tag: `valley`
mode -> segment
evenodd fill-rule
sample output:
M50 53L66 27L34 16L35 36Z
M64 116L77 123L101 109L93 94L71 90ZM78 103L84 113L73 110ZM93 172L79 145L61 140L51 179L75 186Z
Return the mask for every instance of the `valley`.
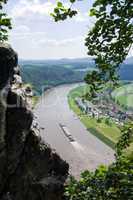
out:
M84 77L88 71L94 69L95 65L93 61L88 59L61 59L63 60L33 61L21 61L22 69L22 74L24 82L29 82L32 86L34 91L35 113L37 117L37 123L40 124L41 130L41 137L55 149L55 151L69 163L70 167L70 173L77 177L78 177L80 173L86 169L94 170L98 166L101 164L108 164L113 161L114 157L114 152L115 146L121 136L119 127L115 123L113 120L108 119L108 123L106 117L98 121L97 119L87 115L79 109L75 102L75 98L79 96L85 95L88 89L88 85L82 90L82 84ZM124 63L120 71L121 77L121 81L126 84L131 82L130 77L131 79L132 73L128 77L129 68L132 72L133 69L132 64ZM117 124L117 119L114 118ZM117 93L117 90L113 92ZM127 70L127 73L124 71ZM111 104L108 106L111 107ZM132 153L132 147L131 150Z
M69 108L67 96L71 90L80 84L72 84L70 85L65 85L56 87L44 93L40 99L40 100L36 106L35 111L35 115L38 116L36 120L40 125L44 129L41 129L41 138L51 145L51 147L55 149L58 154L62 157L69 163L70 167L70 173L75 176L78 177L83 170L87 169L94 170L98 166L102 164L108 165L110 163L114 160L114 151L108 146L96 137L90 133L82 123L77 115Z
M79 82L82 82L87 72L92 70L95 69L95 65L94 61L90 58L79 58L75 59L70 59L50 60L20 60L19 63L21 67L21 71L23 80L25 83L29 83L32 84L34 90L36 94L36 95L40 95L42 92L51 87L63 84ZM133 79L133 65L131 62L131 60L127 60L127 62L124 62L121 66L120 70L119 71L120 79L123 81L127 82L131 82Z

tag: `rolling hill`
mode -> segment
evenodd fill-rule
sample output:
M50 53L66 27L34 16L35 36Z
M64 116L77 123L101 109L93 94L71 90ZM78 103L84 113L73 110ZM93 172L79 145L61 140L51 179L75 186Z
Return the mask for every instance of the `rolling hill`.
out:
M19 63L21 67L22 75L23 79L25 83L31 83L36 91L40 93L47 88L61 84L70 83L80 82L84 80L85 75L89 70L93 70L95 68L95 64L93 60L90 58L80 58L76 59L70 59L50 60L20 60ZM120 68L119 73L121 80L128 81L133 81L133 57L129 58L122 64Z
M19 65L20 63L22 75L24 82L28 83L30 82L33 86L35 90L39 92L39 93L48 88L54 86L67 83L71 83L80 82L84 80L84 77L88 70L92 70L94 67L94 63L92 60L82 59L63 59L59 60L55 60L35 61L24 61L20 60Z

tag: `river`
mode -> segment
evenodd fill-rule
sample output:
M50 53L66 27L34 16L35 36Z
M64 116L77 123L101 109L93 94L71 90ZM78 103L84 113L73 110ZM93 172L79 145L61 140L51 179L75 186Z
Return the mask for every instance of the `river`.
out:
M69 163L70 169L70 174L75 175L73 176L78 177L82 171L87 169L92 170L96 169L96 167L102 164L109 165L114 159L114 151L109 147L89 132L87 131L85 127L80 120L72 110L70 110L67 99L67 96L70 90L78 86L80 84L73 84L69 85L64 85L56 87L44 93L40 100L35 109L35 114L40 125L42 128L40 133L43 140L47 142L61 157Z

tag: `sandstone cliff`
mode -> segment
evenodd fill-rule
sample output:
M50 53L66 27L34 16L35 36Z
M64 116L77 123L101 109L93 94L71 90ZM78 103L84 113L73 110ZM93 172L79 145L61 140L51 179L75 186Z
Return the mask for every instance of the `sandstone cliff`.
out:
M63 196L63 191L64 183L67 177L68 171L68 164L64 161L54 152L51 149L48 145L41 141L38 130L33 129L31 128L33 121L33 114L28 105L26 100L26 96L25 92L22 87L21 82L20 73L18 65L18 59L17 55L13 49L8 45L4 44L0 44L0 200L60 200L64 199Z

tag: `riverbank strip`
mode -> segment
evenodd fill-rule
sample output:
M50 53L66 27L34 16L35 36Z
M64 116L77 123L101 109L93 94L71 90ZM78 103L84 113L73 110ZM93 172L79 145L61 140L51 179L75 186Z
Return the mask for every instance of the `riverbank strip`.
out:
M96 118L90 117L82 111L80 109L76 103L75 100L75 98L83 95L84 91L86 91L84 88L84 86L81 87L78 87L72 90L68 95L68 101L70 109L75 113L76 113L80 120L85 126L87 130L99 139L109 146L113 149L115 149L115 146L120 136L120 129L113 123L110 125L108 125L106 124L104 119L103 118L102 122L97 122Z

